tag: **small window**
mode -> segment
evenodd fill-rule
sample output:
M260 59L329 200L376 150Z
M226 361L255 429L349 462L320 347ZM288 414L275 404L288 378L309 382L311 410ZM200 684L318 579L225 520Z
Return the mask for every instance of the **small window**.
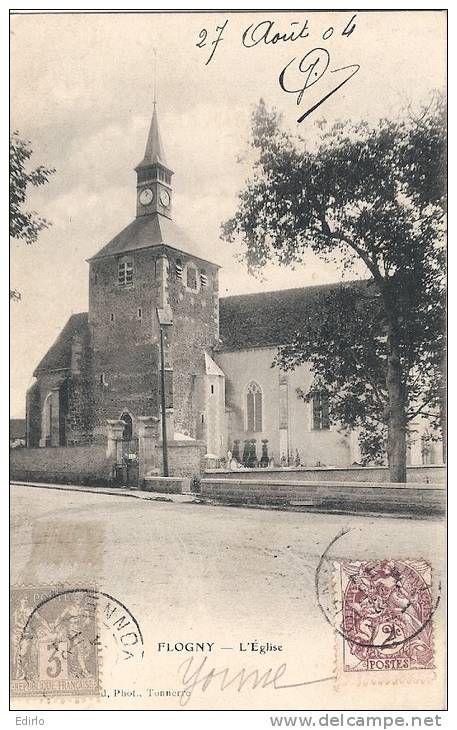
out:
M111 313L110 316L110 321L113 322L115 321L115 317L114 313Z
M201 270L200 275L200 280L202 289L208 285L208 279L207 274L205 270Z
M329 399L327 393L324 391L318 391L314 393L312 401L313 417L313 430L330 430L329 411Z
M138 308L138 319L142 320L142 308Z
M133 265L132 261L123 261L119 262L118 269L118 284L121 286L131 286L133 283Z
M175 275L177 280L182 280L183 270L182 260L178 259L176 260L175 269Z
M107 384L108 384L106 380L105 374L103 371L100 376L100 385L103 386L107 386Z
M204 414L201 414L201 423L204 424Z
M214 394L214 386L215 385L211 384L211 394Z
M197 288L197 273L196 269L192 266L188 266L187 271L186 284L189 289L196 290Z

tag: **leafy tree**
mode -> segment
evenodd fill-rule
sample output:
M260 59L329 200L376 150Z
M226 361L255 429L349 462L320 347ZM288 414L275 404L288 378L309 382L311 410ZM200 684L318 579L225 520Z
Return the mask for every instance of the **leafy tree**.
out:
M364 262L369 279L366 283L344 287L322 294L320 322L305 321L290 343L281 349L276 360L285 370L310 360L320 389L326 390L331 398L331 418L347 428L361 427L361 446L367 459L378 459L386 444L391 481L406 482L406 455L408 426L420 413L428 416L438 425L443 398L444 324L444 276L445 128L445 103L437 93L417 116L410 112L396 120L382 119L375 125L339 121L331 126L319 121L320 135L315 144L282 129L280 117L275 110L269 111L262 100L253 113L251 147L255 154L253 175L239 196L238 211L222 226L225 240L242 243L249 271L255 272L271 261L287 267L301 262L305 250L311 250L326 261L339 261L344 276L358 263ZM313 392L302 394L309 400Z
M22 139L18 131L14 131L10 138L10 234L13 239L21 240L30 245L36 242L40 231L51 226L50 222L33 211L25 209L29 184L35 187L40 186L48 182L49 178L56 170L41 165L31 171L27 169L27 164L33 153L31 143ZM10 299L19 300L21 295L17 290L11 290Z

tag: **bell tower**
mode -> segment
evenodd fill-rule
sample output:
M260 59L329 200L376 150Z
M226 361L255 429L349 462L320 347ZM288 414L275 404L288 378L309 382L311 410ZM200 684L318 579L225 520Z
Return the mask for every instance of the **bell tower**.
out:
M167 165L159 129L156 102L154 102L154 109L145 151L144 158L135 169L137 176L137 195L136 218L156 214L171 218L171 204L172 194L171 179L173 172Z

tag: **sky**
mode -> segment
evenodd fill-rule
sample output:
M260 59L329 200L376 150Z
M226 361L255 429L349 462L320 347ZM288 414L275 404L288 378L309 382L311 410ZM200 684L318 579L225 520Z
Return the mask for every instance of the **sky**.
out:
M88 310L88 265L86 261L134 218L136 194L134 166L142 159L152 112L155 58L157 62L157 105L160 127L168 163L173 170L173 218L196 241L195 252L220 264L220 294L227 295L338 281L341 277L337 261L325 264L310 253L295 270L270 265L263 273L263 280L250 275L240 257L241 249L220 240L220 224L235 214L238 194L252 170L248 150L251 112L260 98L283 113L284 124L304 137L317 138L316 119L370 120L396 116L407 101L418 106L433 89L443 89L446 82L446 15L442 12L355 12L220 13L61 14L14 15L11 24L11 127L33 143L33 166L44 164L57 169L49 184L31 192L27 205L53 223L33 246L12 242L11 285L21 291L22 300L11 307L11 416L22 417L25 413L25 392L33 381L32 372L72 313ZM292 61L284 79L288 89L299 88L305 82L297 67L302 57L317 47L329 62L328 69L297 104L297 94L283 92L277 80L282 69ZM354 64L361 66L355 75L299 125L297 117L336 85L334 79L349 72L334 70ZM272 43L273 34L301 33L305 37ZM268 43L260 39L271 21ZM361 277L366 273L360 266L352 275Z

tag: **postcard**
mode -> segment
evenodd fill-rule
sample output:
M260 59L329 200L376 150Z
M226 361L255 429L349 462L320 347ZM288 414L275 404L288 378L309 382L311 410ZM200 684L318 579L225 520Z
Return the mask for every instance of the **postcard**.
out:
M11 11L11 379L10 468L11 581L10 691L13 710L363 710L442 710L446 708L446 18L446 10L217 11L205 12Z

